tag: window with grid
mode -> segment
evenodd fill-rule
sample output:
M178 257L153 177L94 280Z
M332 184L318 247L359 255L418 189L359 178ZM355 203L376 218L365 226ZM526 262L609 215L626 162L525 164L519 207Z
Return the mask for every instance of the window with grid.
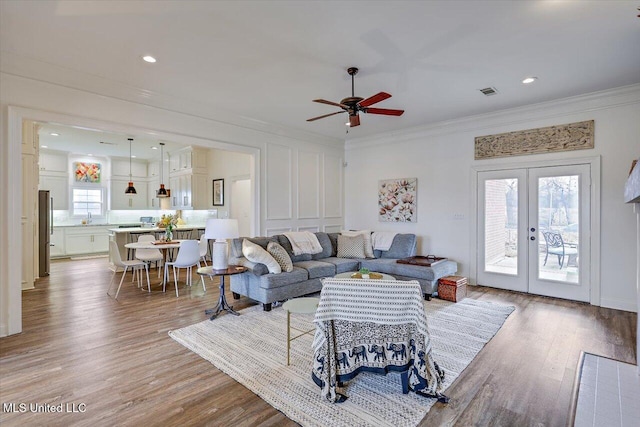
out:
M78 216L87 216L87 214L95 215L99 216L103 214L103 189L95 189L73 188L73 215Z

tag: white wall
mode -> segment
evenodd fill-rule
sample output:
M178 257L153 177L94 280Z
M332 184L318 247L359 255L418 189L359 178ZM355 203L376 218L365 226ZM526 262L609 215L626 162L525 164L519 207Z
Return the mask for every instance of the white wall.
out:
M224 179L224 206L213 206L210 200L211 209L217 209L219 218L224 218L228 217L229 213L231 193L231 184L232 178L241 176L249 178L252 170L251 165L251 156L241 153L213 149L209 151L209 157L208 162L209 168L208 193L212 199L213 179Z
M634 214L623 202L623 189L632 159L640 155L640 85L611 91L459 120L396 134L349 141L346 147L346 227L416 233L419 237L418 253L445 256L457 261L461 275L473 277L470 269L471 259L476 256L471 234L476 215L473 203L475 189L471 185L472 168L486 165L567 159L589 156L601 156L601 278L599 299L602 306L637 312L635 283L636 241L632 232L635 228ZM595 148L591 150L525 156L479 161L474 161L474 137L581 121L595 119ZM377 220L377 186L380 179L418 177L418 223L382 223Z
M41 76L37 80L0 72L0 134L2 138L0 162L0 188L7 189L0 197L0 231L3 237L0 241L0 336L20 332L22 323L20 277L20 269L8 267L21 265L20 228L13 225L21 222L21 173L20 154L21 122L25 119L79 126L126 134L149 134L157 138L183 143L246 153L253 157L252 172L257 190L255 202L256 234L262 234L281 226L284 220L292 230L307 227L323 229L328 223L342 225L342 168L338 178L332 175L325 178L324 169L335 173L336 165L343 163L344 149L343 142L298 131L288 131L262 124L252 127L245 123L221 122L208 106L190 103L184 100L141 91L89 76L77 82L87 90L81 90L46 82L47 69L32 70ZM299 185L296 181L298 177L298 153L306 153L318 159L318 180L310 184ZM317 217L298 220L296 204L301 190L314 192L320 201ZM288 219L270 217L266 212L275 210L283 198L294 206ZM283 176L293 179L288 188L274 188L272 182L282 183ZM324 192L331 195L325 207L323 196ZM291 172L283 175L283 169Z

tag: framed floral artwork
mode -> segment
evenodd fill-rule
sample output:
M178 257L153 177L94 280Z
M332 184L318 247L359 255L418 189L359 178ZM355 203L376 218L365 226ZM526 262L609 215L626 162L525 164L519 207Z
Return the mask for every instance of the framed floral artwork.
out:
M379 207L379 221L384 222L417 222L417 178L405 178L399 179L382 180L379 182L378 203Z
M75 180L77 182L100 183L101 177L101 163L75 162L73 163Z

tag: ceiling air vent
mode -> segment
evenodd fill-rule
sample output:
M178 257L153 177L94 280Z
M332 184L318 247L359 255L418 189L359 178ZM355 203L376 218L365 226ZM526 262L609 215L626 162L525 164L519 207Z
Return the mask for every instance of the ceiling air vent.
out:
M498 90L493 87L488 87L479 90L480 92L487 96L489 96L497 94Z
M100 144L111 145L117 145L116 143L108 142L100 141Z

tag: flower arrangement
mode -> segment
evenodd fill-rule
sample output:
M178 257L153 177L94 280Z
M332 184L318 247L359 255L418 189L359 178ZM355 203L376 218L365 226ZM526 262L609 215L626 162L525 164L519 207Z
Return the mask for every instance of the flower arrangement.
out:
M176 226L179 219L170 214L166 215L163 214L159 220L156 225L160 228L165 228L165 241L172 241L172 234L173 230Z

